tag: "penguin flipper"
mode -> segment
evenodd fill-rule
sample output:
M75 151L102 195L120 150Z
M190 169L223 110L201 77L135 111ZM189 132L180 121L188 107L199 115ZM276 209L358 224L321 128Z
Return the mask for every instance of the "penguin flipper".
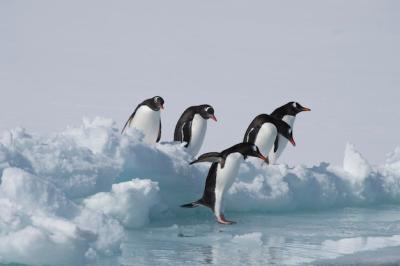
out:
M176 125L174 133L174 141L184 142L188 143L184 146L187 147L191 137L191 121L192 121L195 114L195 107L191 107L187 108L183 113L179 119Z
M249 134L249 142L255 144L258 133L261 127L258 126L254 128Z
M224 162L223 158L220 153L216 152L208 152L210 153L206 153L199 156L198 159L195 160L190 163L191 165L197 163L204 162L221 163L222 163L223 160Z
M194 208L199 206L200 205L199 201L196 201L186 204L181 205L180 207L185 208Z
M161 120L160 118L159 129L158 136L156 142L158 143L160 141L161 137L161 129L162 127Z
M252 132L253 129L252 124L250 124L245 133L243 141L245 143L250 142L250 140L249 136L250 132Z
M189 144L191 137L191 130L192 122L190 121L178 121L178 123L176 126L174 134L174 141L185 142L186 142L185 147L187 148Z
M186 122L183 126L182 131L183 137L183 141L187 143L186 144L185 147L187 148L189 146L191 138L191 133L192 121L190 121Z
M276 153L279 147L279 134L277 134L274 144L274 153Z
M214 212L215 206L215 199L216 177L218 167L218 163L213 163L211 166L207 176L204 190L202 198L196 201L187 204L181 205L181 207L186 208L193 208L197 207L201 205L209 208L213 210Z
M258 133L261 127L253 125L254 124L254 120L249 126L245 134L243 142L247 143L251 143L254 144Z
M126 129L127 126L131 124L131 122L135 115L138 109L141 105L138 105L135 109L134 111L130 116L124 126L122 130L121 129L121 134L123 134L125 129Z

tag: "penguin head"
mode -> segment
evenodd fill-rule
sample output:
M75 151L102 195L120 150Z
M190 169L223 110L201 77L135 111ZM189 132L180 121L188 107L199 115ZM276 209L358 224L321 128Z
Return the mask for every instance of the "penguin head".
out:
M311 109L303 106L300 103L292 101L293 102L290 102L285 105L285 109L288 115L296 116L298 113L306 111L311 111Z
M198 106L198 113L203 117L201 118L208 120L206 119L211 119L215 121L217 121L217 119L214 113L215 112L213 107L211 105L205 104L203 105Z
M160 109L164 109L164 100L163 98L159 96L156 96L148 100L148 105L151 109L155 111L159 111Z
M243 155L245 159L249 156L252 157L256 157L261 159L264 161L268 162L268 157L266 157L260 152L259 148L255 144L249 143L240 143L237 147L237 151Z
M291 127L285 122L281 120L280 119L276 125L279 134L280 134L284 137L290 141L293 146L297 146L296 145L293 135L293 131Z

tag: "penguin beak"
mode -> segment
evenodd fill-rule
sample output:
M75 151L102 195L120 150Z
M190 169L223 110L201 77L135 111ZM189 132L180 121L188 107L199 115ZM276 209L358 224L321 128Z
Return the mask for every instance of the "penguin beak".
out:
M296 145L295 141L293 137L292 136L289 140L293 146L297 146Z
M160 107L163 111L164 109L164 105L161 105Z
M215 115L211 115L211 117L210 118L216 122L217 122L217 117L216 119Z
M306 107L302 107L301 110L302 111L311 111L311 109Z
M268 164L269 164L269 160L268 157L263 156L261 153L260 153L258 157Z

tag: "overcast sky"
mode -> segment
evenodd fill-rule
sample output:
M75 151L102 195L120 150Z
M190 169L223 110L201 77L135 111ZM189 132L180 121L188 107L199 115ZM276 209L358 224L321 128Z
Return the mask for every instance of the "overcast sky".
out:
M184 109L191 105L207 103L215 107L218 123L210 121L203 151L221 150L240 141L249 123L258 113L268 113L288 101L295 100L312 109L311 113L299 114L294 130L297 148L288 147L282 159L289 164L305 163L312 164L322 161L341 163L346 141L352 142L372 163L384 162L384 155L399 145L400 47L400 1L230 1L205 0L201 1L25 1L1 0L0 5L0 130L22 126L33 132L45 133L62 131L67 125L79 125L83 116L102 116L114 119L121 127L136 105L144 99L157 95L163 96L166 102L166 109L163 113L163 140L170 140L177 120Z

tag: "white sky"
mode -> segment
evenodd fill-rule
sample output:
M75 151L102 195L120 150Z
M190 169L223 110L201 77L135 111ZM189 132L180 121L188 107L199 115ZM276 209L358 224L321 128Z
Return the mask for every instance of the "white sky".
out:
M291 100L296 100L312 109L311 113L300 114L295 125L296 148L288 147L282 159L290 164L301 163L313 164L321 161L342 162L345 143L350 140L371 162L382 162L386 154L399 144L400 30L400 1L234 1L218 1L212 0L192 1L24 1L1 0L0 5L0 131L22 125L31 131L42 133L61 131L68 125L79 125L83 116L101 116L113 118L121 127L135 106L142 100L160 94L166 101L166 109L163 115L163 140L171 140L177 119L188 105L208 103L214 106L219 122L209 124L203 152L223 149L240 141L250 121L259 113L269 113L277 107Z

